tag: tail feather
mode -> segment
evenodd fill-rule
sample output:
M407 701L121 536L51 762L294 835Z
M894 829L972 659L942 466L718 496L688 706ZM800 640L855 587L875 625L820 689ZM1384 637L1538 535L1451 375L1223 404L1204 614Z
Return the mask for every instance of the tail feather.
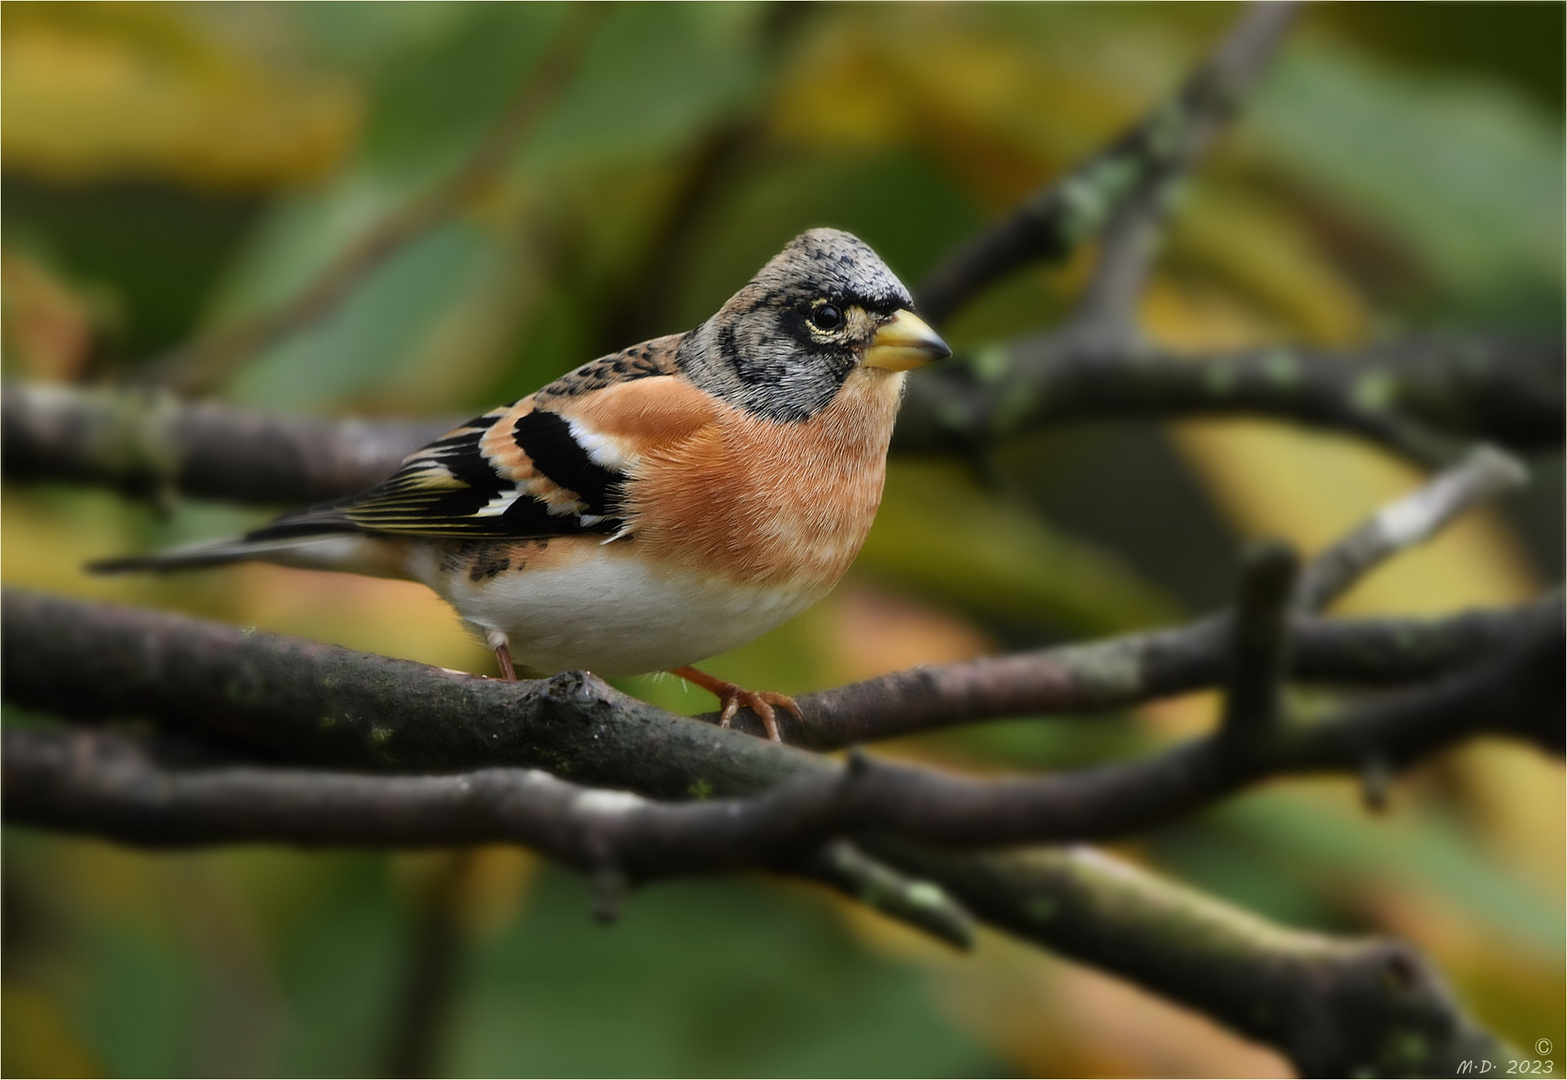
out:
M254 560L274 559L301 546L301 537L273 538L253 538L247 535L214 542L205 542L155 553L113 557L89 562L84 569L93 574L114 574L134 572L168 572Z

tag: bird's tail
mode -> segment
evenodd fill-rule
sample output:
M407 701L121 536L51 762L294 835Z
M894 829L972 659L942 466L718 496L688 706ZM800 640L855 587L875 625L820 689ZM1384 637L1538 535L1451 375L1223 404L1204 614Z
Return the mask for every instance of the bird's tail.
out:
M248 535L217 541L210 541L147 554L113 557L89 562L85 568L94 574L113 574L135 572L166 572L215 566L247 561L292 561L317 538L288 537L284 538L254 538Z
M88 563L86 568L90 573L165 572L216 566L247 561L262 561L304 569L353 570L363 573L401 576L401 572L382 565L386 555L374 538L343 527L335 521L298 520L310 511L285 516L240 536L141 555L118 556Z

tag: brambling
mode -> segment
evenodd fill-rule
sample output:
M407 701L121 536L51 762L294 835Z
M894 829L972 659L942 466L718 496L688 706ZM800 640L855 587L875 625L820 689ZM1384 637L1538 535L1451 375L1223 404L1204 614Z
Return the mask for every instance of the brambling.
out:
M354 497L289 513L236 539L94 564L94 571L166 570L250 560L419 581L440 594L495 652L504 679L514 679L517 666L539 674L579 668L611 675L671 670L718 695L726 727L742 703L760 716L771 739L780 740L773 706L800 712L786 695L748 691L689 666L756 638L822 598L848 570L871 526L883 490L886 454L907 370L950 355L948 345L914 314L909 292L867 245L846 232L817 228L796 238L713 316L688 333L657 338L587 363L528 396L480 415L406 458L388 480Z

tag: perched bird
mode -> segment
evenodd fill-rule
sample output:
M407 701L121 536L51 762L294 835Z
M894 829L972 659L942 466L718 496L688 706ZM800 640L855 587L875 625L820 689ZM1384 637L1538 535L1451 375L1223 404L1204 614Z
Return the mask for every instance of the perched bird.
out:
M608 675L670 670L719 696L726 726L742 703L760 715L772 740L779 739L773 706L800 711L785 695L747 691L688 666L760 636L826 595L853 562L871 525L883 491L886 454L907 370L950 355L950 349L912 310L909 292L867 245L846 232L817 228L796 238L713 316L687 333L657 338L587 363L521 400L488 411L406 458L391 478L357 496L292 512L235 539L94 564L96 571L167 570L251 560L420 581L437 592L495 651L503 677L514 680L516 666L540 673L582 668Z

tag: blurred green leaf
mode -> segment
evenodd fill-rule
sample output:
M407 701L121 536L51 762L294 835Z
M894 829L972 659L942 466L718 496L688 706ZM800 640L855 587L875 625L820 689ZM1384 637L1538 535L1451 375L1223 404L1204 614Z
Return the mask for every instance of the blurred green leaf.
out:
M0 996L0 1070L11 1077L83 1077L104 1075L104 1068L83 1049L79 1036L69 1025L65 1009L49 996L32 988L7 984Z
M177 1076L191 1074L196 1068L194 1054L201 1016L201 989L191 956L169 933L171 926L149 934L147 927L123 929L103 924L90 930L84 943L92 954L92 978L81 1013L83 1030L113 1076Z
M1561 291L1566 277L1562 248L1564 171L1562 125L1526 98L1495 83L1416 75L1373 63L1347 49L1321 45L1288 50L1249 109L1243 139L1262 149L1303 189L1356 207L1367 221L1392 230L1453 293L1480 307L1515 289Z
M413 25L423 32L399 37L401 47L378 63L371 74L374 90L369 121L355 168L379 177L403 198L413 197L422 188L436 184L464 161L506 112L556 38L565 20L565 4L451 4L460 15ZM302 5L305 9L326 8L331 13L307 17L318 27L343 19L364 22L364 16L347 5ZM559 104L544 102L545 109Z
M284 1035L276 1049L280 1076L362 1076L379 1074L389 1035L387 1030L408 960L411 920L387 887L387 856L375 854L332 858L310 894L310 907L300 910L275 943L278 981L289 1012Z
M919 988L919 975L858 949L818 900L741 881L664 882L630 896L618 924L603 928L589 918L590 894L581 880L553 868L540 876L527 916L501 938L476 945L458 1005L451 1052L442 1069L452 1075L576 1076L945 1076L998 1074L1002 1065L945 1022Z
M358 99L340 82L299 66L264 63L238 35L226 37L194 10L163 4L84 4L7 3L1 74L5 170L55 182L172 181L199 189L264 190L318 176L337 161L357 124Z
M1521 949L1557 955L1567 943L1558 899L1544 894L1538 885L1488 855L1476 836L1465 833L1459 823L1404 806L1395 794L1394 810L1387 816L1371 817L1355 804L1283 791L1255 792L1205 813L1199 822L1166 830L1171 835L1202 830L1202 866L1181 856L1174 864L1205 886L1265 913L1300 922L1299 898L1311 896L1340 903L1362 893L1386 887L1413 896L1433 896L1455 906L1496 934L1514 940ZM1264 896L1282 895L1292 898L1283 911L1261 902ZM1223 851L1236 862L1227 869L1215 853ZM1253 892L1253 884L1261 884L1265 892Z
M981 492L962 465L900 461L890 464L884 500L858 563L860 571L886 578L969 611L1016 626L1051 629L1069 636L1093 635L1170 623L1180 617L1180 609L1165 593L1139 578L1112 554L1059 533L1016 504Z
M233 396L255 405L299 412L325 412L402 374L413 363L425 358L424 350L436 331L473 291L477 280L495 271L494 251L481 234L461 223L443 226L420 238L369 275L328 319L294 334L248 363L232 382Z
M756 92L761 73L757 64L765 7L756 4L621 4L602 27L579 72L519 155L519 167L531 173L650 159L694 138L704 127L734 110Z

